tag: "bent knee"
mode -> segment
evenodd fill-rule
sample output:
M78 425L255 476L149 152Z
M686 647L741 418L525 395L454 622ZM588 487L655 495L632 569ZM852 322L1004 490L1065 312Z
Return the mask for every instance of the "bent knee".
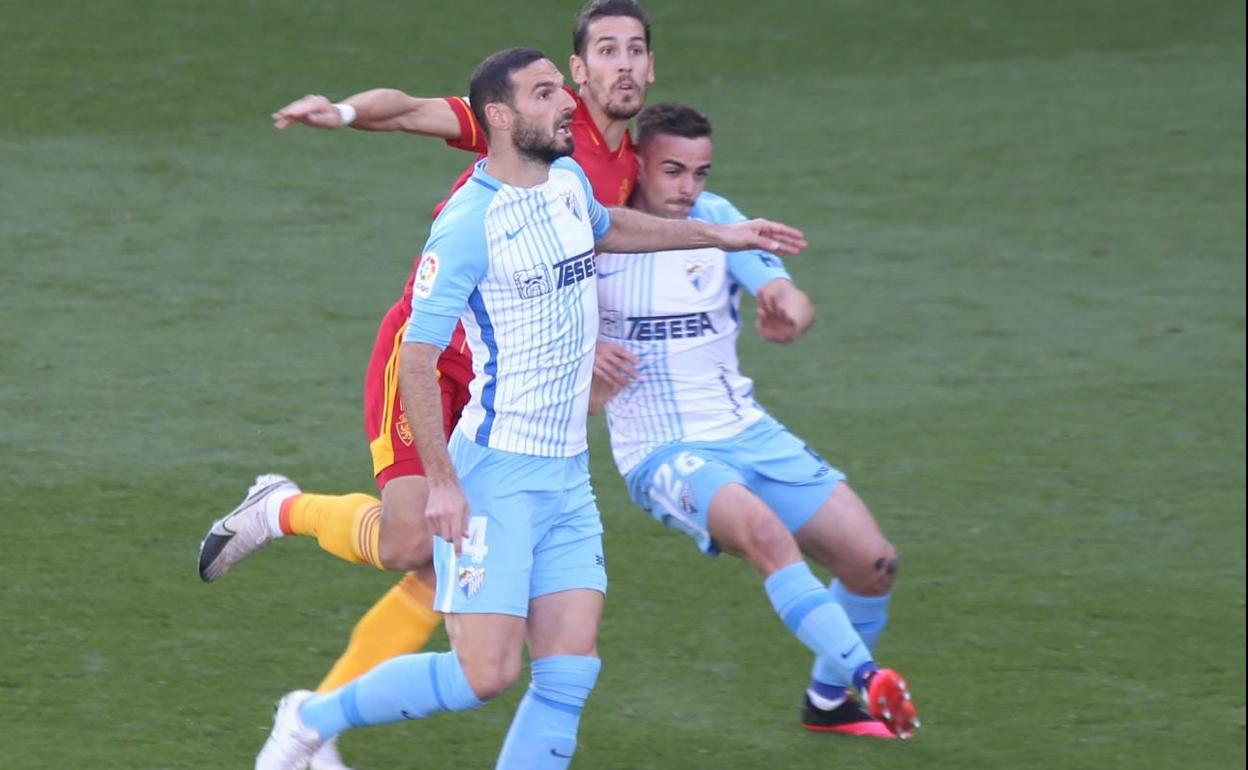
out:
M399 538L382 538L379 544L378 555L382 565L387 570L401 572L416 571L429 564L432 558L432 542L424 539L409 538L410 542L396 542Z
M883 541L881 545L864 554L856 562L855 567L838 576L844 586L853 593L865 596L879 596L887 594L893 590L899 571L899 556L895 548L888 541Z
M521 663L518 658L513 661L498 661L480 664L469 664L464 666L465 675L474 694L482 701L488 701L504 693L512 687L518 679L521 668Z
M379 558L384 568L393 571L417 571L431 563L433 554L432 535L424 525L423 517L407 521L397 519L387 510L383 509L382 528L378 551Z

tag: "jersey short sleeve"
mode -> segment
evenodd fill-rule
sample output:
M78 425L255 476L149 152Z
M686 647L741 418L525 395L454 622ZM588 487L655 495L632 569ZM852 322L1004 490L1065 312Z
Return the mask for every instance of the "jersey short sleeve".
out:
M761 249L726 253L727 267L734 280L754 295L763 285L776 278L792 279L780 258ZM718 224L729 224L748 220L728 199L709 192L703 192L697 200L690 214L691 218Z
M472 111L468 100L463 97L443 97L454 113L459 123L460 133L459 139L446 139L447 146L481 154L488 151L485 134Z
M455 204L470 202L472 195L461 195L453 199L435 222L415 272L412 290L412 313L403 341L433 344L441 349L447 346L470 296L487 272L488 256L483 218L479 207Z
M552 168L559 168L571 171L577 176L585 192L589 219L595 240L601 240L606 234L610 228L610 215L606 207L602 206L595 197L592 185L580 165L570 158L565 157L557 160L552 164Z

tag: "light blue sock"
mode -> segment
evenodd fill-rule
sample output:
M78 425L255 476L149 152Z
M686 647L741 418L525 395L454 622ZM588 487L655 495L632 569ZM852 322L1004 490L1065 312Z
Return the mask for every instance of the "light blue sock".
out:
M880 636L888 620L888 605L892 594L873 597L862 596L852 593L837 580L833 580L829 587L829 594L842 608L867 647L874 653ZM831 686L843 687L849 683L834 663L819 656L812 667L812 689L826 697L832 692Z
M349 728L423 718L440 711L459 711L480 707L482 703L472 690L454 652L404 655L382 663L368 673L336 691L311 698L302 705L299 715L302 721L327 739Z
M871 664L872 658L868 648L854 628L844 610L817 579L804 561L798 561L775 572L766 579L763 585L774 608L790 631L819 657L825 659L838 670L843 682L852 682L856 672Z
M873 652L877 649L878 640L888 621L888 608L892 593L879 596L863 596L852 593L841 584L839 580L833 580L829 588L830 595L842 606L858 633Z
M494 770L566 770L577 746L576 736L582 707L596 681L601 665L600 660L592 657L564 655L534 660L531 665L532 682L515 714Z

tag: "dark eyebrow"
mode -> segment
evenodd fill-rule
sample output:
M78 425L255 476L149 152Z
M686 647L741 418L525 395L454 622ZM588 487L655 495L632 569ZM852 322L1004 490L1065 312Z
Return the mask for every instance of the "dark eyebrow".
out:
M667 166L673 166L678 169L682 170L686 168L685 164L675 160L670 159L666 159L662 161L662 165Z
M608 36L604 35L599 37L594 40L595 45L605 42L610 42L614 43L619 41L615 36ZM626 39L630 43L640 43L644 44L645 40L644 36L633 36Z
M545 88L557 88L562 87L563 83L561 81L549 80L543 80L536 83L532 86L531 91L536 91Z

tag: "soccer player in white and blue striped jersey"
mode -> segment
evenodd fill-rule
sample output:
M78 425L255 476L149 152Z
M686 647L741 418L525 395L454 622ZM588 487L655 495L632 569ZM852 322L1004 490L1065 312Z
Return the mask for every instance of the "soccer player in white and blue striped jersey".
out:
M600 519L588 477L586 422L598 322L594 248L631 252L716 246L729 249L780 248L795 254L806 245L800 232L765 220L724 224L658 218L626 209L606 210L594 200L591 185L570 155L573 101L556 66L534 49L507 49L484 60L469 85L472 109L488 133L489 153L435 220L414 279L412 312L400 358L399 385L430 487L425 515L435 536L436 607L446 615L453 651L400 656L330 694L292 693L280 702L273 730L256 762L258 770L302 769L321 743L346 729L475 708L509 688L519 676L526 637L530 648L532 681L513 721L495 768L499 770L563 770L573 757L581 709L598 676L597 634L606 586ZM435 363L458 321L463 321L474 362L471 399L446 447Z
M601 340L592 407L605 403L613 454L634 501L663 523L691 535L706 553L728 552L746 559L762 576L766 593L785 625L817 655L801 721L808 729L887 738L911 735L918 722L904 678L873 663L872 649L887 619L887 605L896 571L896 553L842 474L770 416L753 398L753 383L739 371L736 349L742 289L758 296L758 331L768 341L791 342L815 321L811 303L774 255L757 251L727 253L717 247L683 252L640 255L599 254L597 264ZM727 200L704 190L712 159L711 126L705 117L685 105L663 104L646 108L638 118L639 183L631 205L656 216L724 223L745 219ZM810 572L803 551L839 578L826 587ZM862 706L848 695L850 686L863 697Z

